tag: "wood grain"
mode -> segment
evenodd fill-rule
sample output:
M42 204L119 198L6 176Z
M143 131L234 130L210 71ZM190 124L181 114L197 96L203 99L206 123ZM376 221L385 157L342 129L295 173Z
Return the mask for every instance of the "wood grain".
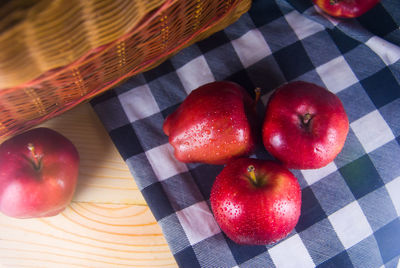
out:
M163 236L160 228L147 206L106 204L97 204L73 202L65 211L54 217L35 219L16 219L0 215L0 265L7 267L149 267L176 267L175 261Z
M55 130L61 133L72 141L78 149L80 156L80 171L77 190L73 201L123 204L146 204L144 199L137 187L131 174L127 166L113 144L108 134L95 113L89 104L83 104L41 125Z
M109 267L177 267L175 260L172 255L160 228L150 211L137 187L131 174L96 115L89 104L83 104L68 112L41 125L56 130L71 140L79 151L81 162L77 189L72 202L66 210L54 217L35 219L16 219L5 216L0 213L0 267Z

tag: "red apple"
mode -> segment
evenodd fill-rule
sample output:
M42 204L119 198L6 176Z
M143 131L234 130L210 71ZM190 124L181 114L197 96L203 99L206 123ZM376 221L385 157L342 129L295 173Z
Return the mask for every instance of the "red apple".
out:
M276 90L269 100L266 111L262 129L263 133L263 140L265 147L273 156L281 161L287 168L304 169L314 169L324 167L333 160L343 148L349 129L349 121L343 106L340 100L337 96L326 89L317 85L306 82L298 81L287 84Z
M53 216L65 209L72 199L76 186L78 174L79 162L79 156L75 147L67 138L56 132L47 128L37 128L14 137L6 141L0 145L0 211L9 216L19 218L27 218Z
M300 215L301 207L301 190L298 182L294 175L287 169L281 165L272 161L262 160L247 158L241 158L230 161L217 177L212 187L210 200L213 213L215 218L221 229L230 239L239 244L256 245L264 245L276 242L284 238L293 230L297 223Z
M235 83L231 82L222 81L206 84L192 91L175 112L174 112L167 117L163 125L163 130L169 138L169 142L174 148L174 153L177 160L184 162L199 162L211 164L223 164L233 158L249 154L253 151L256 141L254 128L256 118L255 109L255 103L250 96L242 87Z
M358 17L365 13L374 7L380 0L313 0L313 2L325 12L330 15L335 17L344 18L353 18Z

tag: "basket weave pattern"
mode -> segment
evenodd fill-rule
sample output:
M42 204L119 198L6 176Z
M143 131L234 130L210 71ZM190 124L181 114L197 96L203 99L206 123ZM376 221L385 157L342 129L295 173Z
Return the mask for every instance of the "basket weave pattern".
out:
M56 3L60 5L65 2L77 4L74 6L67 5L70 12L62 18L54 16L48 18L50 24L57 28L59 32L43 34L43 38L47 38L45 42L37 42L41 37L36 36L28 40L36 40L35 46L29 47L25 43L17 48L10 48L6 53L15 53L16 65L0 64L0 140L34 126L71 108L114 86L127 78L156 66L181 49L226 27L240 17L250 6L250 0L228 0L224 1L206 0L127 1L129 0L109 1L92 0L88 1L57 0L51 1L49 8ZM71 23L71 33L62 33L66 23ZM4 35L0 32L0 51L4 44ZM76 20L80 21L81 30L76 24L72 25ZM7 57L0 52L0 62ZM86 6L79 6L78 2L86 2ZM14 27L12 32L18 31L18 27ZM73 17L79 11L80 17ZM66 38L73 33L74 38ZM10 32L4 31L9 36ZM68 14L74 19L68 18ZM57 24L57 20L63 22Z

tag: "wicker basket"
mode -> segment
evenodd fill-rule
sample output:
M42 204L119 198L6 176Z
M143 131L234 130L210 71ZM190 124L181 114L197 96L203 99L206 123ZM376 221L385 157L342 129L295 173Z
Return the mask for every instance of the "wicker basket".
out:
M15 0L0 3L0 141L38 124L71 108L114 86L127 78L156 66L181 49L226 27L237 19L250 8L250 0L229 0L223 1L201 0L62 0Z

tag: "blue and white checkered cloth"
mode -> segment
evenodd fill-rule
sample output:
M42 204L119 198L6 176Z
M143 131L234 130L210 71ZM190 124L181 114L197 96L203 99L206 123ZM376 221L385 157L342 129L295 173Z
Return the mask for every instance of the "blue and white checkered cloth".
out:
M133 175L138 186L161 227L178 264L182 267L393 267L399 266L400 248L400 5L399 0L384 0L361 18L349 20L335 20L321 13L307 0L267 0L254 2L251 10L232 25L207 39L185 49L155 69L134 77L125 83L93 100L92 104ZM334 161L324 168L316 170L292 170L302 187L302 207L300 219L295 229L286 239L270 246L243 246L235 244L222 233L214 219L209 204L210 190L216 176L224 167L201 164L184 164L175 159L167 137L162 131L162 124L167 115L174 111L190 92L201 85L216 80L230 80L239 83L251 93L256 86L263 88L262 102L264 107L272 90L287 82L297 80L309 81L328 88L342 100L350 121L350 130L343 150ZM265 149L261 148L252 156L262 159L272 159Z

